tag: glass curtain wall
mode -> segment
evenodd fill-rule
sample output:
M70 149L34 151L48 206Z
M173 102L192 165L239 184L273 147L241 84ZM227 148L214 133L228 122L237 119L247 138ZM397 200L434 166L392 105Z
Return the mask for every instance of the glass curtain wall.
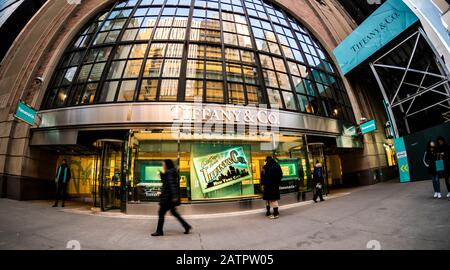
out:
M204 102L245 105L250 104L266 104L270 107L356 122L342 82L332 61L316 38L290 14L268 1L253 0L129 0L115 2L110 8L97 15L78 35L67 49L55 71L41 108L48 109L96 104L126 102L192 102L196 99Z

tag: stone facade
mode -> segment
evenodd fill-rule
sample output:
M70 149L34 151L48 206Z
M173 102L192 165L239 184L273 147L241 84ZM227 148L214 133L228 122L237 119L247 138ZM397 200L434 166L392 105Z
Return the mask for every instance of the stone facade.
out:
M18 37L1 64L0 71L0 195L16 199L27 199L42 198L49 195L48 191L56 164L56 156L43 150L29 147L30 127L26 124L14 119L13 114L19 100L24 100L33 107L39 108L53 71L65 49L84 24L102 9L113 1L101 0L82 0L81 5L70 5L67 1L49 0L29 23ZM355 25L338 3L332 0L277 0L276 2L287 10L308 28L319 40L332 58L332 50L351 32ZM348 161L343 155L344 172L362 171L385 166L386 160L382 150L383 138L380 134L373 136L367 136L365 140L366 146L363 151L353 153ZM367 108L367 101L357 95L348 81L344 79L357 120L362 116L361 108ZM364 111L364 117L370 117L376 115L374 111L368 112ZM35 79L42 76L42 82Z

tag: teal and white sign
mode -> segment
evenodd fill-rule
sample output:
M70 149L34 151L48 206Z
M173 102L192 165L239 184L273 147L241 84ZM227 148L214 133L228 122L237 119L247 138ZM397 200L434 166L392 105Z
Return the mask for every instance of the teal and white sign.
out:
M360 129L362 133L362 134L366 134L375 131L377 128L375 120L371 120L364 123L360 124Z
M416 22L418 21L418 18L402 0L389 0L381 6L343 41L334 51L334 54L340 67L345 75L375 53Z
M247 179L252 179L250 166L244 151L243 147L233 147L221 152L208 154L208 155L193 158L193 163L197 177L203 193L206 193L221 189L240 182Z
M400 176L400 183L411 182L409 168L408 157L404 140L404 138L400 137L402 138L396 138L394 141L395 148L397 153L397 159Z
M18 106L15 113L15 117L23 121L24 121L30 125L34 125L37 112L36 111L36 110L30 107L22 101L19 101Z

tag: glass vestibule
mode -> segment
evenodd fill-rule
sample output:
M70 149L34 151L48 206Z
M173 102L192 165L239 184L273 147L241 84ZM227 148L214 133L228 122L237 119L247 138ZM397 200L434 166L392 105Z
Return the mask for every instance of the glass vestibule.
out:
M134 132L131 139L130 164L128 188L128 199L130 203L146 201L158 201L158 196L162 185L159 174L162 169L162 162L166 159L173 159L180 171L180 189L183 202L194 201L235 199L261 196L261 170L267 156L274 155L278 158L283 171L284 176L281 187L282 193L308 190L308 182L311 178L306 147L302 136L292 136L282 135L278 136L279 141L275 150L268 146L272 141L271 137L263 139L258 136L248 136L244 139L238 136L227 136L225 140L223 135L209 136L200 139L193 136L174 138L169 131L159 130L155 131L138 131Z

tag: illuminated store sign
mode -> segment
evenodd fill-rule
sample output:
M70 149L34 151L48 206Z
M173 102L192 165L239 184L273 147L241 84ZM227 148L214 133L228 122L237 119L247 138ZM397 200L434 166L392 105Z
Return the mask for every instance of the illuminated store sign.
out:
M194 158L193 162L200 186L201 186L203 193L209 192L224 188L247 179L251 179L250 167L246 156L242 147L235 147L224 151Z
M175 105L172 109L174 120L191 121L213 122L236 123L241 123L259 125L280 125L280 122L278 110L262 109L254 107L250 108L233 106L218 107L208 106L191 106Z

